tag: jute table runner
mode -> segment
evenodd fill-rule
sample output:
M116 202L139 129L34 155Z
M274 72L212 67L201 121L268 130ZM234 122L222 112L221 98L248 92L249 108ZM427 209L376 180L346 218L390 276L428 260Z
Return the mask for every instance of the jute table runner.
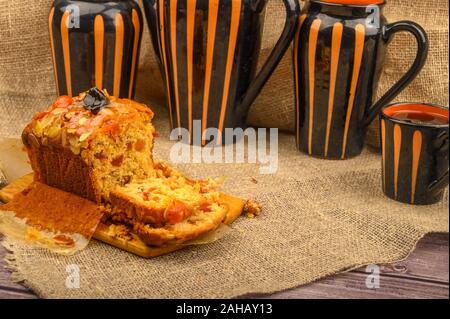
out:
M210 244L192 247L156 259L146 260L93 240L83 252L71 257L65 257L9 240L2 243L12 252L7 257L14 279L22 281L41 297L118 298L224 298L256 293L270 293L306 284L326 276L367 264L393 262L406 258L421 237L430 232L448 232L448 191L443 202L434 206L418 207L397 203L384 197L381 190L380 156L367 150L360 157L347 161L326 161L308 157L297 152L294 147L294 136L281 134L279 141L279 169L275 175L259 175L259 166L254 164L188 164L178 166L193 177L226 175L223 190L245 198L255 198L265 206L262 215L254 219L242 217L232 226L233 230L220 240ZM167 160L172 142L167 139L168 129L163 114L156 125L161 134L155 147L155 158ZM80 288L72 289L66 287L69 265L76 265L80 271Z

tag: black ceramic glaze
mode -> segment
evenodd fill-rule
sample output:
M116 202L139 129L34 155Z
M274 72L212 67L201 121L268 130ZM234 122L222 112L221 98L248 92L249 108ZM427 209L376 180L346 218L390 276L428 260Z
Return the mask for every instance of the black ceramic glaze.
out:
M314 156L333 159L346 159L361 154L368 126L374 119L382 107L398 95L418 74L426 61L428 50L428 41L425 31L414 22L404 21L388 24L382 13L383 5L346 5L324 1L311 0L304 9L300 19L300 25L295 39L294 50L294 62L296 90L296 127L297 147L302 151ZM373 100L376 93L387 46L393 35L401 31L411 32L415 37L418 44L417 57L408 72L377 102L373 104Z
M279 40L259 74L255 77L261 41L264 11L267 0L143 0L144 6L155 49L159 56L167 90L171 124L175 128L185 128L192 134L194 120L202 120L202 133L207 128L216 128L221 133L227 128L244 128L249 108L252 103L278 64L293 38L298 23L299 5L297 0L284 0L287 15L285 27ZM206 136L202 143L211 139Z
M109 94L125 98L133 98L143 24L142 14L138 5L135 1L111 1L93 0L89 1L67 0L55 0L49 16L49 25L54 65L58 94L74 96L93 87L107 89Z
M393 104L384 108L380 114L382 155L383 183L383 190L388 197L401 202L413 204L433 204L442 200L445 188L449 182L449 140L448 109L434 105L413 103L405 103L401 104ZM439 112L447 117L447 124L419 124L397 119L391 114L396 109L419 110L426 112Z

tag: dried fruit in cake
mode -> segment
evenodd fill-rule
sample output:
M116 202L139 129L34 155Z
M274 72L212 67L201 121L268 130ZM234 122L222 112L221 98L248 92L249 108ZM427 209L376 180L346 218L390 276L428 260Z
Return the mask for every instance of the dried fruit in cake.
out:
M153 227L150 225L138 222L133 223L133 229L140 238L147 244L153 246L178 245L190 240L198 237L216 229L225 219L227 212L227 208L217 203L213 203L211 206L209 211L194 211L191 216L181 222L171 225L171 224L161 227Z
M31 122L25 129L22 135L35 175L36 180L57 188L70 192L97 202L108 200L110 190L117 185L124 185L135 179L140 179L154 176L152 152L155 130L151 122L154 113L146 106L131 100L112 97L105 91L94 88L73 98L66 96L59 97L46 111L36 114Z
M110 201L114 211L125 215L130 220L145 223L157 228L166 225L173 225L179 223L188 218L196 212L211 212L215 203L219 201L220 194L216 192L214 186L204 187L210 183L206 180L192 181L180 175L172 175L168 177L155 177L133 182L121 187L117 187L110 192Z
M148 244L154 246L161 246L171 244L180 244L217 228L223 221L226 216L227 208L220 204L220 193L216 191L219 181L210 179L200 180L193 180L186 177L178 171L161 162L156 162L155 169L157 176L130 183L122 187L117 187L110 192L111 209L108 217L112 222L129 224L139 237Z

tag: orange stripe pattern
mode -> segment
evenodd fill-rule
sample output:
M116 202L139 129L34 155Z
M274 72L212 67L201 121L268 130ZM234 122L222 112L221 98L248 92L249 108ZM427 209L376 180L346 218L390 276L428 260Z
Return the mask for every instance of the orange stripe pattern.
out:
M382 154L382 160L383 178L383 190L386 190L386 128L385 121L386 120L382 119L380 124L381 126L381 134Z
M94 24L95 60L95 83L97 88L103 89L103 64L104 59L103 55L104 45L104 21L102 15L98 15L95 17Z
M363 24L358 24L355 28L355 41L354 62L352 79L351 83L350 94L345 124L342 151L342 159L345 159L346 153L347 141L349 128L353 110L356 91L359 78L365 40L365 28Z
M315 67L316 55L317 41L321 23L321 20L315 19L312 24L310 29L309 42L308 58L309 74L309 107L308 144L308 150L309 154L312 154L313 125L314 102L315 84Z
M115 17L116 33L115 52L114 75L114 85L113 92L114 96L120 96L121 79L122 67L123 54L124 36L124 23L122 15L118 12Z
M175 104L176 108L177 120L178 128L181 128L180 108L179 99L178 78L177 55L176 50L177 52L177 44L176 37L177 33L176 29L177 19L177 0L170 0L170 23L171 47L172 63L174 83Z
M214 51L215 37L219 5L219 0L210 0L208 8L208 24L207 39L206 58L205 81L203 101L202 126L202 145L205 145L205 134L207 126L208 116L208 110L209 98L211 83L212 72L213 64L213 53Z
M415 131L413 136L412 155L412 170L411 177L412 175L411 196L411 204L414 204L415 200L416 189L416 185L419 167L420 158L422 150L422 133L419 131Z
M391 198L406 203L413 204L427 203L428 195L435 196L429 192L428 186L430 178L434 172L428 172L429 166L425 163L421 163L425 137L422 131L412 126L392 122L388 117L380 119L381 129L382 153L383 175L383 190L386 195ZM417 196L419 184L424 187L419 188L420 196Z
M105 11L112 3L105 3L93 8L91 12L92 20L81 19L79 27L76 22L76 10L72 11L58 4L51 8L48 20L50 40L57 91L58 95L74 96L94 86L100 89L107 89L111 95L123 98L133 98L134 86L137 70L142 29L142 17L137 4L132 4L132 8L128 11L121 8L114 9L112 16ZM73 52L84 52L89 54L85 57L75 56ZM75 34L83 37L74 36Z
M134 30L134 40L133 45L132 62L131 69L129 90L128 97L130 100L132 97L133 89L133 85L135 82L135 78L136 66L138 58L138 52L140 37L140 23L138 15L136 10L134 8L132 11L132 22Z
M192 99L193 65L194 38L195 15L196 11L196 0L187 1L187 57L188 89L188 120L189 138L191 141L192 135Z
M56 85L57 92L58 96L60 94L58 81L57 70L56 60L55 53L55 48L53 36L53 22L55 9L53 6L52 8L49 15L49 27L50 41L51 45L52 57L54 72L54 77Z
M183 126L188 129L190 142L192 142L193 132L194 115L201 112L201 144L206 145L206 133L208 126L217 127L218 134L217 143L221 144L225 124L228 120L227 113L232 93L232 78L234 70L238 43L238 38L241 27L243 0L234 0L229 3L223 3L219 0L207 0L207 12L199 4L198 0L188 0L185 8L183 3L182 17L178 17L180 9L178 5L178 0L158 0L156 9L159 23L159 32L158 36L162 63L165 74L169 103L169 109L177 116L173 120L180 133ZM208 118L211 114L211 102L218 103L218 110L213 119L217 124L208 123ZM220 44L216 43L218 34L226 37L226 42ZM217 84L212 82L216 72L222 77ZM201 100L200 105L195 105L197 93L201 93ZM220 91L219 96L212 95L218 92L212 92L213 86ZM219 16L222 9L226 15L223 19ZM180 33L185 34L185 39L180 40ZM221 52L217 52L219 46L225 47ZM199 85L203 85L203 91L199 92ZM201 59L196 59L197 53ZM217 58L217 53L221 58ZM242 61L237 61L240 65Z
M396 199L398 195L398 183L399 169L400 155L402 139L402 133L400 125L396 124L394 126L394 195Z
M61 22L61 34L63 54L66 80L67 95L72 97L72 89L71 74L70 55L69 32L69 22L70 14L67 10L63 15Z

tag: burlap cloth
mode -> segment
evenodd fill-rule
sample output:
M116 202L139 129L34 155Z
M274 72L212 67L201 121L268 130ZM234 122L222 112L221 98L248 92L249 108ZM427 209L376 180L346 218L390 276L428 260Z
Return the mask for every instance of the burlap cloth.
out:
M392 262L406 258L421 237L430 232L448 232L448 190L442 203L427 207L414 207L389 200L381 193L380 155L367 150L359 157L345 162L314 159L296 152L293 136L281 134L279 141L279 171L273 175L259 175L258 164L200 164L179 166L188 174L197 177L227 175L223 190L245 198L255 198L264 205L263 215L255 219L241 218L233 226L233 230L218 242L190 248L151 260L143 259L96 241L91 242L87 249L72 257L62 257L43 250L7 240L3 244L12 252L7 258L14 279L21 281L42 297L118 297L181 298L232 297L250 294L270 293L309 283L320 278L366 264ZM0 0L0 135L17 136L32 114L49 104L55 96L47 30L47 15L51 0L19 1ZM448 64L439 60L448 57L448 22L442 17L448 13L448 2L430 0L411 3L405 0L391 0L385 14L393 21L405 18L429 21L429 26L440 30L432 34L428 27L432 44L429 68L414 85L402 98L446 103L448 96ZM292 72L288 54L254 106L249 119L252 124L291 130L293 117ZM159 108L163 100L160 76L145 31L137 98L154 106L157 115L156 124L161 134L154 151L157 159L167 159L172 142L168 141L167 113ZM266 17L263 56L267 53L283 23L281 1L270 0ZM65 285L67 277L66 266L73 264L80 266L80 289L68 289ZM385 76L398 74L396 65L404 65L403 56L390 56L392 71L385 71ZM390 52L414 50L407 46L393 47ZM391 18L396 3L400 9L396 18Z
M448 232L448 191L443 202L434 206L416 207L398 203L386 198L381 192L380 156L367 150L360 157L347 161L328 161L310 158L297 152L294 147L294 136L281 134L279 141L279 171L273 175L259 175L259 166L255 164L186 164L179 167L194 177L210 176L216 177L225 175L224 191L246 198L255 198L264 205L263 214L253 220L243 216L233 224L231 232L217 242L188 248L168 255L149 260L144 259L93 240L83 252L71 257L64 257L6 239L3 245L13 252L7 257L14 279L21 281L42 297L69 297L92 298L97 297L142 298L224 298L252 294L270 293L306 284L323 277L367 264L393 262L407 257L421 237L430 232ZM167 159L172 142L168 140L167 114L159 110L156 125L161 134L155 147L155 156L160 159ZM65 285L68 274L65 268L73 263L80 267L80 289L68 289Z

